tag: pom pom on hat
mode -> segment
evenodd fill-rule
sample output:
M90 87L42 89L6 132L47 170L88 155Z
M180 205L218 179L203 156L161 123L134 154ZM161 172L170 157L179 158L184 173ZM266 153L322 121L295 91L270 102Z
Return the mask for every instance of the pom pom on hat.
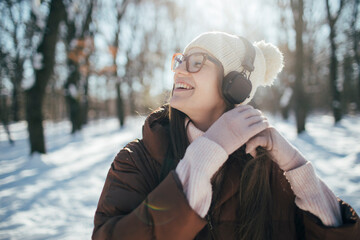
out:
M266 68L264 79L262 85L267 86L272 84L277 75L283 68L283 56L279 49L275 46L270 43L266 43L265 41L260 41L253 44L260 49L263 55L265 60Z
M201 48L209 53L222 63L224 70L225 77L229 72L234 71L242 72L243 68L241 64L244 60L246 49L242 39L237 36L222 32L207 32L198 36L187 45L184 50L185 55L191 48ZM242 104L246 104L252 100L258 86L267 86L272 84L277 75L283 69L283 56L277 47L269 43L265 43L264 40L253 44L256 54L254 62L255 70L251 73L250 80L252 84L252 90L249 97Z

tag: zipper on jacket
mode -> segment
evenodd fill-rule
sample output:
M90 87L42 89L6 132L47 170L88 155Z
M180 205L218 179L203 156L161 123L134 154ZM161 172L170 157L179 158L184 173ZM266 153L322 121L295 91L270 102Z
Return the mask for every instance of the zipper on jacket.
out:
M213 229L213 228L210 215L208 214L207 213L206 217L209 227L210 231L214 230Z
M211 239L216 239L214 229L212 223L210 214L207 214L206 217L209 228L210 233L211 237Z

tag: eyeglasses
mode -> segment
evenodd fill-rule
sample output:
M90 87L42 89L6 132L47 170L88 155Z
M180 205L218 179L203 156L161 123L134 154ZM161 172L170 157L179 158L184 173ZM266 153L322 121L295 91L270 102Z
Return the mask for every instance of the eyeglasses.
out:
M176 53L173 55L171 67L172 71L175 71L185 60L186 64L186 70L190 73L196 73L200 71L207 59L213 62L218 65L222 64L216 59L210 56L209 54L205 53L194 53L187 56L186 56L181 53Z

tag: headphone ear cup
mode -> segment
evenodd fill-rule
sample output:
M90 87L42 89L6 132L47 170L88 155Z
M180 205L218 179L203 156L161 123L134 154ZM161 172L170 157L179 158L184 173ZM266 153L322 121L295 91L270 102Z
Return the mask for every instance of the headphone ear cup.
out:
M244 73L242 73L235 71L233 71L229 73L224 77L222 87L222 91L224 98L232 104L237 104L241 103L247 98L248 98L252 89L252 85L251 82Z

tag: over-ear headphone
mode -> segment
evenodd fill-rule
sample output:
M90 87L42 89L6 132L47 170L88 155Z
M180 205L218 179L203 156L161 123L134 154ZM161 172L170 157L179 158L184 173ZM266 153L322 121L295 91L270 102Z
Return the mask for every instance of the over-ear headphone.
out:
M243 42L245 46L245 54L244 59L241 65L244 70L241 72L236 71L232 71L226 75L223 79L222 87L222 91L224 98L232 104L238 104L243 102L246 98L250 97L250 93L252 89L252 85L250 79L251 72L254 71L254 61L256 53L253 45L246 39L240 36L238 36ZM248 71L248 76L247 74Z

